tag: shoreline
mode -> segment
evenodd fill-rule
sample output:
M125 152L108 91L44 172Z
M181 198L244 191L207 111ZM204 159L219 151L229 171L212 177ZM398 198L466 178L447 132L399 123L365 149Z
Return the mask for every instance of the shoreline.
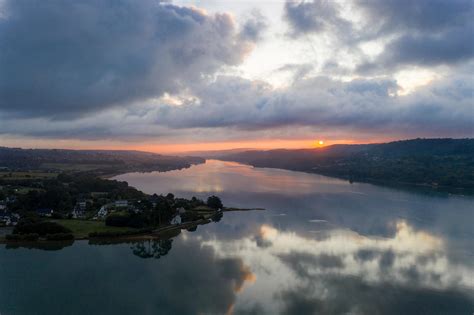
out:
M182 230L186 230L200 225L204 225L213 222L208 218L205 218L197 220L178 224L163 226L163 227L151 229L151 232L145 232L141 233L137 230L137 234L127 234L116 236L92 236L74 237L74 239L68 240L53 240L39 239L35 241L17 240L7 240L5 236L0 237L0 245L23 245L46 244L61 244L79 241L109 241L113 240L118 242L123 241L159 239L160 238L167 234L172 234L178 231L177 236ZM227 212L246 211L262 211L266 209L262 208L239 208L231 207L229 208L225 208L220 211L217 211L215 214Z

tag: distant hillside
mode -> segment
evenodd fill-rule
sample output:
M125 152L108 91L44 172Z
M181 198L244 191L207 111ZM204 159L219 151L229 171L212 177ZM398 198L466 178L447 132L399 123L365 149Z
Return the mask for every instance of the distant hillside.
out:
M336 145L315 149L287 150L249 151L224 156L220 159L249 164L258 167L268 167L310 172L339 177L355 181L369 181L399 183L406 183L419 185L442 186L457 188L474 188L474 139L414 139L409 140L378 144L346 145Z
M218 159L221 157L229 155L234 154L250 151L255 150L251 148L237 148L235 149L218 150L198 151L194 151L186 152L182 154L178 154L179 156L186 155L197 156L202 157L208 159Z
M27 149L0 147L0 168L4 168L13 170L32 169L54 170L65 171L89 171L98 174L113 174L134 171L163 171L188 167L194 164L202 163L206 160L198 157L189 157L167 156L153 153L137 151L103 150L76 150L54 149Z

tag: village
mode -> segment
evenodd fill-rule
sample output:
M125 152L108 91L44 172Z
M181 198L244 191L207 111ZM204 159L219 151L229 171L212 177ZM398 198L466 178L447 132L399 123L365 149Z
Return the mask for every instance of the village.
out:
M209 196L206 201L194 197L190 199L176 198L173 194L161 195L149 195L137 190L126 183L87 175L75 176L61 174L54 178L35 180L30 180L21 186L9 183L0 187L0 228L8 230L12 234L6 234L5 239L11 241L41 239L83 239L91 237L112 237L124 235L141 234L173 228L181 228L192 229L194 225L207 223L220 220L225 209L219 197Z

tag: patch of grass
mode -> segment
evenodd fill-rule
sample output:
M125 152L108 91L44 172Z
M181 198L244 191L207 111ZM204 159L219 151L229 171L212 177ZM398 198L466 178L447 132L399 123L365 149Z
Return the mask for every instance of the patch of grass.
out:
M137 229L126 227L116 227L106 226L104 221L77 220L73 219L59 219L57 220L51 220L71 230L76 238L83 238L88 237L89 233L94 233L92 232L101 233L120 233L133 231Z
M19 187L15 189L18 194L26 194L31 191L45 192L45 190L40 188L24 187Z

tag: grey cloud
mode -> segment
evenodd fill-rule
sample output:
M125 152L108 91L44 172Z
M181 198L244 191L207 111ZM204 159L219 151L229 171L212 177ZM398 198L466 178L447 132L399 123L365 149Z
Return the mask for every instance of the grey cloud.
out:
M453 64L470 60L474 57L474 47L472 43L474 24L474 4L472 0L436 1L424 0L417 1L411 0L379 0L371 1L357 0L353 1L353 9L361 14L363 18L358 22L345 20L340 17L341 8L334 2L315 0L307 2L287 2L285 6L285 15L293 34L320 33L325 33L343 40L339 42L339 48L347 47L353 52L357 52L356 44L372 40L389 40L384 50L374 61L363 62L357 67L358 72L379 71L394 69L407 65L434 66L438 65Z
M373 249L364 248L359 250L354 254L354 257L357 261L362 262L364 262L371 261L377 257L379 253L378 251Z
M417 286L397 285L386 282L376 284L368 283L357 277L348 276L322 275L314 279L308 279L293 288L283 290L275 296L281 302L282 314L395 314L419 314L421 309L425 314L466 314L473 311L474 301L469 293L453 289L448 289L441 294L438 289L431 289Z
M42 118L28 119L1 117L0 133L5 134L60 138L97 139L146 139L152 137L203 137L207 139L229 139L264 130L269 135L287 127L294 131L298 128L317 128L319 132L336 128L341 132L350 132L354 136L359 133L388 132L397 136L472 136L474 121L472 110L473 79L471 75L472 67L467 67L462 71L426 86L407 96L393 96L398 87L396 81L384 79L358 79L348 82L339 81L324 77L301 79L285 89L274 90L267 83L228 76L218 77L214 83L195 85L193 92L201 102L191 102L178 106L150 103L138 104L128 109L112 109L105 112L70 121L53 121ZM219 132L225 128L226 132Z
M373 80L359 79L348 82L343 82L323 77L300 80L287 89L274 90L264 83L246 80L234 77L224 77L196 92L201 101L200 105L185 105L162 110L156 115L158 124L164 124L171 128L201 128L234 127L238 129L260 130L285 126L316 126L322 128L336 127L362 131L383 131L433 134L437 133L467 135L472 134L472 79L468 75L458 74L427 86L408 96L392 96L396 91L398 86L394 80Z
M317 0L308 2L298 2L288 1L285 3L284 14L285 19L288 21L294 36L299 36L308 33L317 33L331 30L335 28L338 29L350 27L350 24L339 16L339 6L335 1Z
M180 90L190 82L198 82L204 75L211 74L221 66L239 64L248 50L248 39L241 39L230 15L226 14L207 15L197 9L177 6L153 0L133 1L129 0L75 1L49 1L8 0L3 3L4 16L0 21L0 109L26 116L46 116L61 117L74 115L159 96L164 92L172 93Z
M245 22L240 33L241 38L245 40L249 40L253 42L257 41L262 39L263 32L267 29L268 25L267 20L260 12L255 10L256 11L252 11L249 17Z
M278 255L279 259L293 270L297 276L301 278L306 279L314 277L310 271L316 269L314 268L327 270L330 269L336 270L344 267L344 263L342 257L340 256L328 254L322 253L324 254L315 255L305 252L292 251L287 254L282 254Z
M431 67L431 66L455 64L471 59L474 55L474 44L471 42L474 37L474 23L470 23L471 25L465 29L454 29L441 35L437 34L427 34L417 35L407 34L389 43L380 57L374 62L368 63L364 63L358 66L359 72L367 72L389 68L396 68L402 65L415 65Z
M464 26L472 17L473 4L472 0L455 0L451 1L439 0L374 0L372 1L360 0L355 1L356 6L362 9L368 23L372 26L370 30L365 30L381 35L395 32L408 31L432 33L436 33L452 27Z
M408 0L401 1L389 0L378 1L355 1L365 14L366 24L371 26L364 29L366 39L374 39L388 37L394 37L387 45L379 57L373 63L364 63L359 66L359 71L393 69L407 65L432 66L451 64L468 61L474 57L474 47L472 43L474 24L473 0L459 0L449 1L437 0L433 1L427 0L416 1Z

